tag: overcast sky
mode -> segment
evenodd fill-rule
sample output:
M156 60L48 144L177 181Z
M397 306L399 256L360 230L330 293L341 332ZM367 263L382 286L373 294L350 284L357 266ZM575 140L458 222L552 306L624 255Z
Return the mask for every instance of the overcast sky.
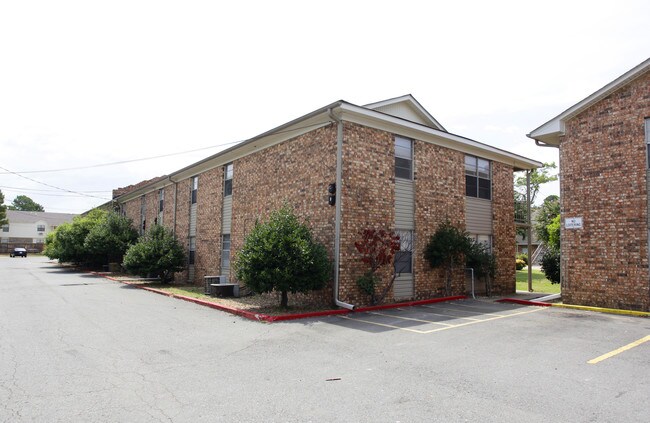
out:
M649 1L459 1L236 1L18 1L0 0L0 168L0 187L8 205L16 195L25 194L44 206L47 211L81 213L110 199L112 189L171 172L339 99L362 105L410 93L449 131L538 160L557 162L557 150L537 147L524 135L649 57L650 53ZM169 157L109 166L39 173L177 153ZM559 193L555 183L540 194Z

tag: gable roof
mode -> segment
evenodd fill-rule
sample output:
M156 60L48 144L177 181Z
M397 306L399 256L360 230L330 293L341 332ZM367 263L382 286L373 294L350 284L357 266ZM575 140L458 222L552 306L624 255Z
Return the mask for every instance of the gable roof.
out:
M399 117L410 121L428 126L443 131L447 132L443 126L410 94L403 96L385 100L378 102L365 105L363 107L385 113L389 115Z
M358 106L343 100L337 101L226 149L166 176L135 185L133 189L119 194L114 198L121 202L126 201L223 165L314 130L334 123L333 116L344 121L355 123L419 140L510 165L516 170L536 169L542 166L541 162L464 137L447 132L410 94L364 106Z
M643 62L600 89L576 104L570 107L560 114L529 133L527 136L539 142L559 147L560 137L565 134L565 122L619 89L635 80L650 71L650 58Z
M7 218L10 225L13 223L23 223L28 224L43 221L52 227L52 225L57 226L63 223L72 221L76 214L45 212L24 211L12 210L7 210Z

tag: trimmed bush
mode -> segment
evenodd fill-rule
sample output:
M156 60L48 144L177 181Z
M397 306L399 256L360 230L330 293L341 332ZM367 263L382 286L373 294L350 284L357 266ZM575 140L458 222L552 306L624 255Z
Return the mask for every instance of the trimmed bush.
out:
M123 266L130 272L145 277L153 275L159 278L163 283L168 282L172 279L174 273L183 270L186 262L186 258L183 247L180 244L174 237L171 231L162 226L155 225L139 239L137 243L131 246L127 251L124 257Z
M314 241L310 230L306 224L301 222L287 205L279 210L272 212L267 222L263 223L256 222L255 226L245 240L244 245L237 255L235 265L237 278L255 293L277 291L281 293L281 307L286 308L288 304L288 293L302 293L323 288L331 276L331 268L325 247L321 244Z

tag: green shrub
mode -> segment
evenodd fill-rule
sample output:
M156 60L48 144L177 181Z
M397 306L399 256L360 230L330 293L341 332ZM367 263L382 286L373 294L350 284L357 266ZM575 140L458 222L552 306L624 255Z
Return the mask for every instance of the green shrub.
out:
M145 277L152 275L157 276L164 283L170 281L173 277L173 273L183 270L186 262L186 257L183 248L175 238L172 232L164 227L159 225L155 225L139 239L137 243L128 248L124 257L123 266L130 272Z
M465 266L474 269L474 273L476 277L480 278L487 277L494 278L496 273L496 261L494 256L486 245L471 238L468 245L468 249L465 253Z
M560 252L553 249L548 249L543 255L541 261L541 268L544 273L546 277L551 283L555 284L560 283Z
M446 272L445 295L451 295L451 276L453 271L456 266L464 264L464 257L470 249L471 240L466 232L454 226L447 220L438 227L436 231L431 237L425 248L424 256L432 268L443 267Z
M245 240L244 245L237 255L235 265L237 278L255 293L277 291L281 293L281 307L287 308L288 302L288 293L306 292L323 288L331 276L331 268L325 247L321 244L314 241L310 230L306 224L300 222L296 216L287 205L272 213L266 223L257 222Z
M118 263L122 261L125 253L129 247L137 241L138 237L138 233L133 227L131 219L121 216L114 212L110 212L96 225L90 230L84 241L84 247L89 256L91 262L96 265L108 264L114 262Z

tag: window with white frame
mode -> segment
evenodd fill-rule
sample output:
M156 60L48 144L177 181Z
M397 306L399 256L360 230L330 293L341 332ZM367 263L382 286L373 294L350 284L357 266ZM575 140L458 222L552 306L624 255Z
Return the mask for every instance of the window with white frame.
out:
M37 232L45 232L45 225L43 224L38 224L37 227Z
M141 200L140 219L140 235L144 234L146 230L146 201L145 196L141 196Z
M230 163L224 167L224 196L226 197L232 195L233 181L233 165L234 164Z
M4 224L6 225L2 225L2 232L9 232L9 224Z
M196 240L196 237L192 236L190 237L189 238L189 264L194 266L195 262Z
M397 230L396 232L400 239L400 251L396 252L394 258L394 271L398 274L408 274L412 273L413 259L413 231L405 230Z
M649 170L650 168L650 118L645 118L645 137L646 143L647 159L647 163Z
M228 268L230 267L230 253L231 245L230 234L223 234L222 237L221 261L221 269Z
M413 145L412 140L396 136L395 139L395 178L413 180Z
M158 201L159 205L158 210L158 215L156 223L159 225L162 225L163 214L164 208L164 189L159 189L158 194Z
M197 201L198 181L198 176L196 176L191 178L191 204L195 204Z
M491 168L490 161L473 156L466 155L465 158L466 195L467 196L491 200Z

